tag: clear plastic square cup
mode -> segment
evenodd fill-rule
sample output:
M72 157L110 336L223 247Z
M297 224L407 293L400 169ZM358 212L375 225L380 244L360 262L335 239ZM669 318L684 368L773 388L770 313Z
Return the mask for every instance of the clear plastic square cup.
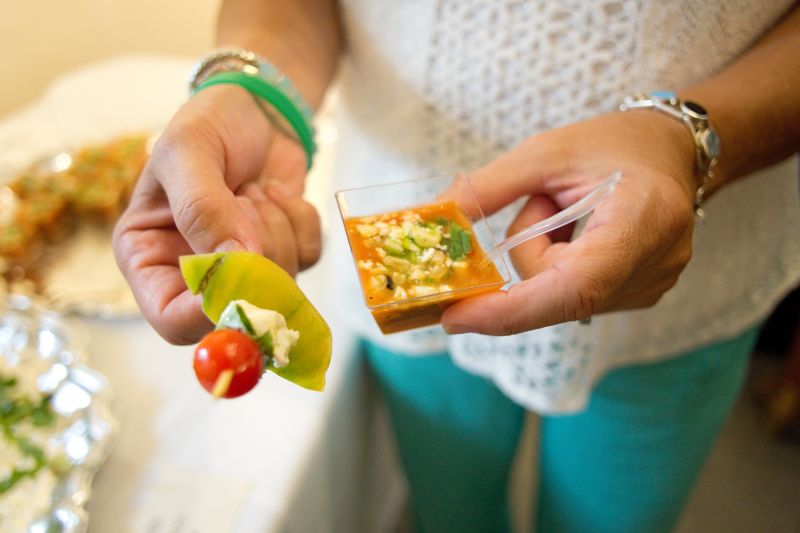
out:
M336 199L345 227L353 219L406 211L421 207L453 202L469 221L472 262L468 268L479 269L496 269L497 275L491 281L483 280L450 286L446 284L431 294L399 296L381 303L371 303L367 286L368 274L359 264L360 246L355 241L360 237L351 230L347 231L351 251L361 284L365 303L383 333L387 334L432 325L438 323L445 308L456 301L485 292L501 289L510 279L509 270L501 255L490 257L485 253L495 247L500 240L493 235L485 219L477 198L466 175L460 174L455 176L439 177L378 185L340 191L336 193Z

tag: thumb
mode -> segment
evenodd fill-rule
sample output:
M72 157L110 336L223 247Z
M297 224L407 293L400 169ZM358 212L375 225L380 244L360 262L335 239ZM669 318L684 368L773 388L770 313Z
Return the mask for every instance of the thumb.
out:
M225 181L223 165L212 155L213 151L177 147L171 151L168 164L159 164L156 179L161 184L166 195L176 226L195 253L243 250L261 253L258 236L244 205L238 200Z
M448 307L442 315L442 324L448 333L474 332L492 335L508 335L568 321L581 320L609 309L609 300L631 276L638 263L629 243L619 239L629 229L628 222L611 216L618 208L604 205L599 208L604 213L595 212L596 224L571 243L558 243L551 245L543 255L543 261L551 264L529 278L511 286L508 291L495 291L464 299Z

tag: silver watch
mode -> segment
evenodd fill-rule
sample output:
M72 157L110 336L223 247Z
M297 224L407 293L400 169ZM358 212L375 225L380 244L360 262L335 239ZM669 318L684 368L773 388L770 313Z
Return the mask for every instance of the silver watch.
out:
M713 177L713 170L719 158L720 152L720 142L719 137L710 122L709 114L705 108L696 102L688 100L680 100L674 92L666 91L656 91L648 95L637 93L626 97L620 106L620 110L625 111L635 109L652 109L666 114L683 122L691 133L696 148L696 163L700 178L694 201L695 212L701 219L705 215L702 206L709 182Z

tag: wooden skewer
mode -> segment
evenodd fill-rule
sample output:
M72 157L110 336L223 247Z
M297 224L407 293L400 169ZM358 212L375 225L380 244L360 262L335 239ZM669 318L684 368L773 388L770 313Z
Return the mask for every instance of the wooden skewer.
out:
M212 389L211 394L217 399L224 397L228 391L233 377L233 370L228 369L221 372L216 380Z

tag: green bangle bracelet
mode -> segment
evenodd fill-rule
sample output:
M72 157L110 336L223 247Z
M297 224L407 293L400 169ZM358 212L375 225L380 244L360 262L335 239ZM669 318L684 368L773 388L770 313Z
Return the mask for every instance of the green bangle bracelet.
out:
M223 72L212 75L202 82L192 93L193 95L204 88L221 84L234 84L242 87L251 93L263 99L273 106L286 120L295 132L306 154L307 162L307 168L310 169L313 163L313 158L317 149L312 128L296 105L282 90L261 78L247 73L230 71L232 72Z

